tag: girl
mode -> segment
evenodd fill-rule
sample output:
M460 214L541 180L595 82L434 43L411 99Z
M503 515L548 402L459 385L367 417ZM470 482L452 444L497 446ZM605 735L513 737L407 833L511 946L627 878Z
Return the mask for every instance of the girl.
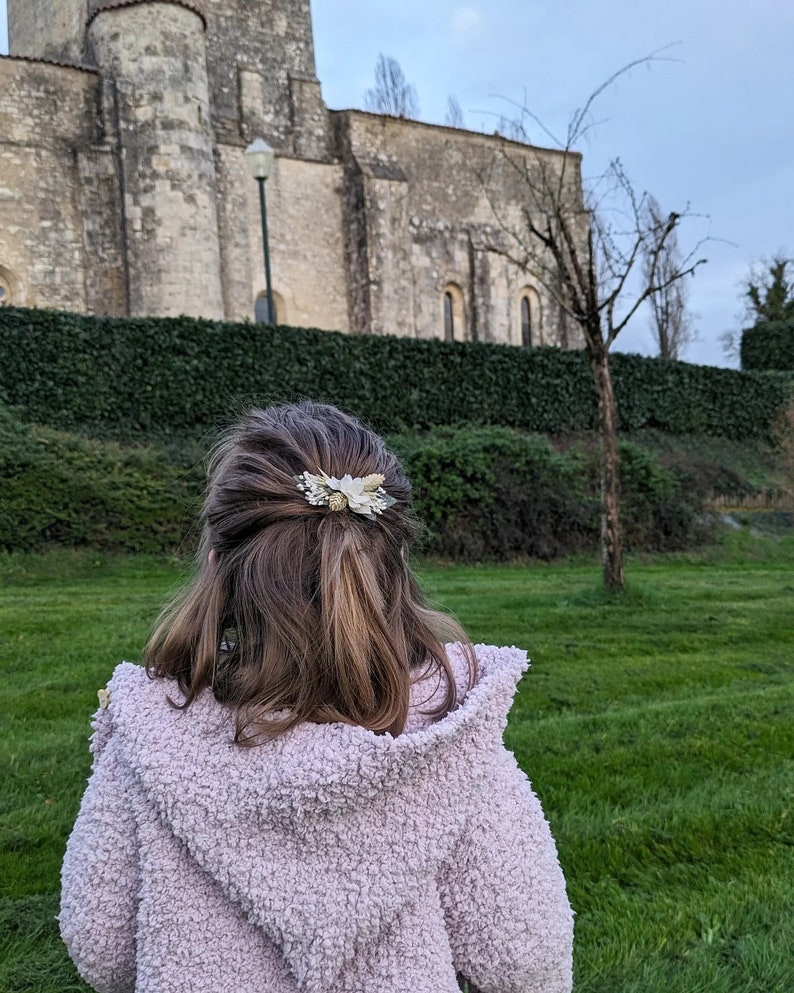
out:
M457 993L462 978L484 993L565 993L571 989L572 917L552 837L537 799L501 739L515 687L527 664L524 651L471 645L455 622L427 609L405 557L413 536L409 482L381 439L333 407L306 402L250 411L215 452L210 469L197 574L179 600L165 614L145 650L145 668L125 663L116 669L94 723L92 773L64 859L60 931L81 974L99 993L343 993Z

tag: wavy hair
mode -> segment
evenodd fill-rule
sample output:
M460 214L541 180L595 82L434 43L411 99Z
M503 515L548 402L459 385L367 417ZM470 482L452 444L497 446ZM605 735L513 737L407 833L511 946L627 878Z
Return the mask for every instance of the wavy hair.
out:
M445 689L440 705L429 713L438 719L457 705L457 689L443 642L460 641L468 657L470 686L476 676L476 659L465 633L453 619L428 608L406 558L416 530L411 510L411 486L399 463L377 435L334 407L306 401L249 411L211 453L207 491L201 514L203 529L194 577L175 602L165 609L145 649L144 660L150 676L175 679L185 696L185 708L206 688L236 712L236 742L250 745L282 733L300 722L342 722L397 735L405 728L411 683L435 669ZM306 470L335 476L383 474L385 491L397 501L373 521L353 512L308 504L295 479Z

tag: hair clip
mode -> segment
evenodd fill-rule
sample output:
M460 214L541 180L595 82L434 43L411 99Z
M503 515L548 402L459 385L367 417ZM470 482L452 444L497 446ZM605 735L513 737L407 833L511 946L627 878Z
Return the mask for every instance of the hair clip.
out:
M326 506L333 511L340 511L346 509L370 519L380 515L388 508L396 503L396 499L387 494L382 485L386 478L382 474L376 473L361 477L352 477L349 473L340 478L329 476L321 470L318 475L306 471L295 477L298 489L302 491L307 502L313 506Z

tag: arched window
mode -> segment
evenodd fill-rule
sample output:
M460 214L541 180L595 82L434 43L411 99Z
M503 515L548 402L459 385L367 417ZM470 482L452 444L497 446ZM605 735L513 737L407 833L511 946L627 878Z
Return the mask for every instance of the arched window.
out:
M15 300L14 285L15 282L10 272L0 265L0 306L19 305L19 299Z
M447 341L454 341L454 304L452 294L448 291L444 293L444 339Z
M543 342L541 319L541 307L540 298L536 290L530 286L521 290L519 301L519 312L520 344L525 347L540 346Z
M450 283L444 288L442 300L443 314L443 332L445 341L463 340L467 338L462 290L455 284Z
M527 296L522 296L520 303L521 335L521 344L525 347L531 347L532 343L532 328L530 302Z
M262 292L257 297L255 302L254 313L256 323L269 323L268 306L268 297L266 292ZM273 292L273 324L283 323L284 317L284 311L283 300L278 293Z

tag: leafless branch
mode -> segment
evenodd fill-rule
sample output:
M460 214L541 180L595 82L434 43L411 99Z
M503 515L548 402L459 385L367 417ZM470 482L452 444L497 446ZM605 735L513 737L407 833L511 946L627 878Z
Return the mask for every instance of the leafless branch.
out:
M375 86L365 92L365 105L369 110L398 117L417 118L419 114L419 104L417 92L414 86L408 83L399 62L393 58L379 54L375 69Z
M523 104L509 102L521 115L513 134L525 136L524 119L532 120L557 147L558 152L502 142L481 179L497 229L487 247L530 275L580 332L593 370L599 400L602 482L602 549L605 583L612 588L623 587L615 407L608 357L613 342L647 301L657 305L668 294L668 314L676 300L683 300L682 280L706 262L698 253L709 237L700 240L685 256L678 249L677 234L682 222L693 217L689 207L663 214L647 192L638 193L617 157L587 188L582 185L579 153L572 149L591 129L593 104L615 81L640 65L663 60L662 49L631 62L607 78L571 116L565 141L561 141ZM522 201L520 211L512 210L503 194L507 179Z

